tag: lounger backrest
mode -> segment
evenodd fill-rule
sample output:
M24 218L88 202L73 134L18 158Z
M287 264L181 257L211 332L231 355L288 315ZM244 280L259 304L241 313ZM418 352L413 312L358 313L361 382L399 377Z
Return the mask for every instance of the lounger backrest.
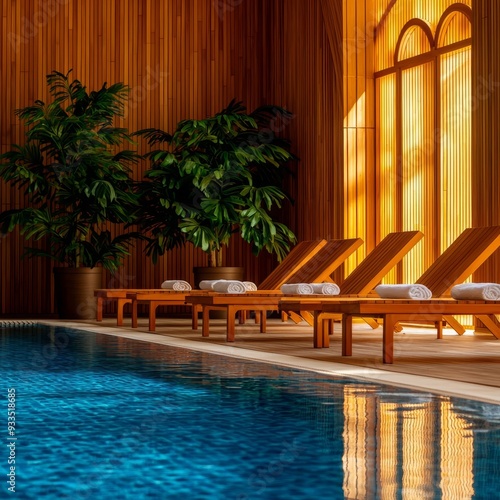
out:
M302 266L321 250L320 249L326 245L327 241L323 239L321 240L311 240L301 242L294 246L285 258L267 277L262 283L260 283L258 288L264 290L278 290L284 283L288 282L290 277Z
M453 285L461 283L483 264L492 253L500 247L500 226L491 226L489 227L469 228L463 231L460 235L422 275L417 282L426 286L432 291L434 297L439 297L447 293Z
M362 238L353 238L355 239L333 240L328 240L325 246L322 247L319 252L297 271L289 280L290 283L304 283L321 282L326 281L331 282L332 280L330 275L358 248L363 244Z
M406 232L397 232L388 234L365 258L352 272L345 280L340 287L340 292L342 295L349 294L356 294L363 295L367 294L373 290L375 286L379 284L382 279L407 253L424 235L419 231L410 231Z

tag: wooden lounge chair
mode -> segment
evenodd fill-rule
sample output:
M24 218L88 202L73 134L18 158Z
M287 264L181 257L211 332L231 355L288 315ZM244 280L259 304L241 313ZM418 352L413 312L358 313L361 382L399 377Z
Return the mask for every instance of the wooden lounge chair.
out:
M483 264L500 246L500 226L489 226L489 227L467 228L459 236L424 273L416 282L429 288L435 298L449 296L452 286L463 282ZM476 315L492 332L497 332L500 336L500 330L494 316ZM466 331L461 324L450 315L442 317L458 334L462 334Z
M159 305L177 305L179 298L178 294L174 297L171 290L159 289L97 289L94 293L97 302L96 321L102 321L104 303L117 302L117 326L123 326L124 310L125 305L133 302L134 298L134 294L140 294L141 302L149 305L149 301L154 301L155 307ZM267 286L278 288L285 282L322 249L328 242L323 239L321 240L311 240L300 242L294 246L285 258L273 271L266 279ZM159 304L158 300L164 300L164 304ZM170 304L169 299L176 303ZM136 307L134 312L138 313Z
M266 279L266 283L271 283L279 288L287 279L291 279L295 276L305 276L301 268L306 266L307 272L312 273L320 279L327 278L351 254L364 243L360 238L342 240L325 240L315 248L316 253L300 267L296 256L292 256L289 269L283 268L278 272L274 273L271 279ZM141 303L149 305L149 331L155 331L156 315L156 307L163 305L178 305L182 295L177 292L163 290L143 292L139 291L130 292L125 295L132 303L132 326L137 327L137 304ZM198 313L202 308L201 304L189 302L192 296L203 297L215 294L211 291L201 290L194 290L183 293L184 300L192 307L192 325L194 330L198 328ZM273 301L274 309L277 309L277 298ZM257 323L261 316L257 313L256 317Z
M365 294L372 290L381 280L424 235L419 231L410 231L408 232L392 233L385 237L377 246L347 278L341 286L341 293L354 293ZM191 294L186 300L192 304L201 305L203 322L202 329L202 336L209 336L209 309L227 309L227 342L234 342L235 330L235 313L240 310L262 310L277 309L279 305L279 300L284 296L276 290L267 291L260 290L244 294L219 294L201 295ZM320 282L312 273L306 277L304 273L299 276L303 279L296 280L297 276L291 277L290 282ZM265 315L262 314L261 331L265 331Z
M400 321L406 320L414 322L433 321L438 325L438 339L442 339L442 318L452 315L468 314L485 316L500 314L500 301L458 301L450 299L411 300L399 299L386 300L385 299L368 298L364 299L347 299L322 303L322 314L342 314L342 356L352 356L352 317L376 317L382 319L383 327L382 357L384 363L393 364L393 349L395 325ZM294 307L289 301L285 300L283 304L287 307Z
M457 305L464 305L465 301L446 300L446 295L454 285L462 282L483 264L486 259L500 247L500 226L487 227L466 229L442 254L416 282L430 288L435 298L431 301L414 301L375 299L375 302L364 299L340 298L286 298L280 304L284 309L299 312L303 310L314 311L314 347L329 347L329 338L324 324L325 320L338 317L343 314L347 303L352 309L356 303L363 304L356 315L362 316L361 310L367 314L363 317L375 317L384 319L384 328L394 328L398 321L394 322L395 312L399 312L399 321L411 319L412 323L424 320L434 320L438 333L438 338L441 338L443 321L445 321L461 335L466 330L453 318L451 314L473 314L483 322L497 338L500 338L500 330L496 325L494 313L486 313L486 310L495 310L500 314L500 309L492 303L485 307L483 302L473 301L467 302L472 305L462 309ZM369 309L366 304L376 305L376 313L368 314ZM439 305L442 314L438 314L438 310L430 308ZM393 314L388 322L385 318L389 314ZM474 305L481 306L474 310Z

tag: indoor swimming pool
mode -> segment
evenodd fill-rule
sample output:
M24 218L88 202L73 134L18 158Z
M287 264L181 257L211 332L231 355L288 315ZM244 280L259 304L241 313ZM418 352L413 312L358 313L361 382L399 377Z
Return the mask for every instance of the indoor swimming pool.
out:
M309 500L314 499L496 499L500 487L500 406L349 379L335 378L304 371L82 331L29 324L20 328L0 328L3 416L2 492L0 498L35 499L235 499Z

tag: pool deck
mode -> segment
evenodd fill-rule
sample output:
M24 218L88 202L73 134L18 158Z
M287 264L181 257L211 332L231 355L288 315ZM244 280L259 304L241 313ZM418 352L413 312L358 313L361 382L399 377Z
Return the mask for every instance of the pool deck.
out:
M193 332L190 319L158 318L156 333L148 333L148 320L140 317L138 329L128 327L129 320L124 321L126 326L116 327L114 319L106 318L102 322L90 321L41 321L41 323L71 327L134 339L269 363L334 375L340 375L427 391L444 395L461 397L500 404L500 341L491 335L468 332L460 337L452 330L444 329L444 339L436 339L435 329L429 328L404 327L403 332L395 334L394 351L394 365L382 364L382 328L374 330L364 323L355 323L353 331L353 357L341 357L341 344L340 325L336 322L334 335L330 339L330 349L313 349L312 328L304 322L297 325L291 322L284 323L276 319L268 320L267 333L259 333L259 328L251 321L244 325L236 325L236 342L226 343L225 320L211 320L210 337L201 337L201 329Z

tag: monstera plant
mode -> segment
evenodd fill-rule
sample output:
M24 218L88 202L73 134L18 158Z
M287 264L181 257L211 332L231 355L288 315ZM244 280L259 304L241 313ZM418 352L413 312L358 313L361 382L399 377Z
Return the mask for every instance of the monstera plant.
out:
M282 186L283 177L287 172L286 163L296 158L290 151L290 144L274 132L281 120L289 120L292 114L279 106L263 106L248 114L242 103L233 100L227 107L212 117L199 120L190 119L181 121L172 135L156 128L143 130L138 133L147 138L152 150L145 155L152 161L150 168L145 175L146 179L141 187L143 198L140 209L143 229L151 235L147 250L154 260L168 249L187 240L207 253L209 266L223 266L223 249L237 232L252 248L256 255L264 248L282 260L295 240L294 234L285 224L278 221L280 208L287 197Z
M26 201L23 207L5 211L0 214L0 227L5 234L18 227L26 239L32 241L43 240L45 244L28 246L27 253L32 256L45 256L57 261L65 269L80 270L94 276L93 286L101 284L101 267L115 272L128 252L128 246L137 233L115 230L115 236L111 231L112 226L122 227L133 222L133 215L138 205L138 197L129 174L129 164L137 160L137 153L121 147L132 141L127 130L114 125L114 120L122 114L129 89L122 83L104 85L96 91L88 91L80 81L70 79L70 75L55 71L47 76L50 98L48 102L37 100L33 105L15 111L26 128L24 144L12 145L11 150L0 156L0 177L3 181L17 186L24 194ZM72 290L62 290L62 301ZM82 298L77 298L77 305L81 306ZM72 284L73 291L79 286Z

